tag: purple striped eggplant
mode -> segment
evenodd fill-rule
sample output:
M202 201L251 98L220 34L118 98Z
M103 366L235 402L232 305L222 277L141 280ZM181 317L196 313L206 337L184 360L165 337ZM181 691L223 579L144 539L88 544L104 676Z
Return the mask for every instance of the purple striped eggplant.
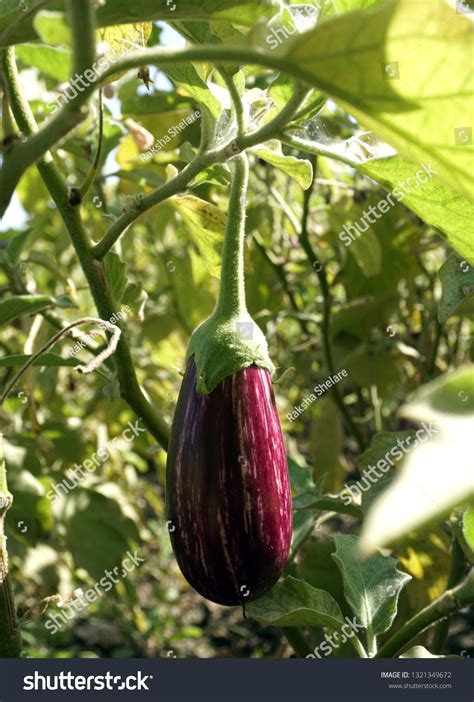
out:
M196 388L198 379L194 357L190 357L178 400L171 432L167 466L167 516L172 546L182 573L193 588L209 600L225 605L238 605L257 598L270 589L280 577L289 553L292 529L291 498L285 449L269 371L261 367L251 366L227 376L208 394L199 393Z

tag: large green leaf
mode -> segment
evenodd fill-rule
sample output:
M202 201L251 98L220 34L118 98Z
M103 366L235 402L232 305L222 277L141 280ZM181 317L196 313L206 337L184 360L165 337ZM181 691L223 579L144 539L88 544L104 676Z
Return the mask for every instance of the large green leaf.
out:
M338 628L345 622L338 604L330 594L322 590L314 588L303 581L294 578L290 576L275 585L271 591L256 601L248 604L247 609L248 614L262 624L284 627L301 626L327 626L333 628Z
M356 557L357 536L337 534L333 536L336 546L336 550L333 556L343 575L345 596L358 620L367 630L369 637L374 637L388 630L396 616L399 594L411 577L396 568L397 561L391 557L383 556L378 554L363 562Z
M416 178L416 174L419 170L423 176L422 169L397 154L386 158L370 159L355 166L358 170L379 182L391 192L398 187L398 191L404 193L402 202L426 222L443 232L452 247L474 265L474 208L468 200L443 183L435 176L430 177L425 184ZM402 190L399 186L400 182L408 186ZM426 163L426 171L430 172L429 163ZM392 197L392 201L396 202L397 198Z
M391 0L380 5L346 14L328 21L291 41L284 57L287 70L299 75L334 98L352 114L414 163L433 162L442 182L469 198L474 198L472 179L473 149L463 131L472 123L472 89L474 77L466 57L472 52L472 25L467 15L460 14L442 0Z
M394 543L413 531L439 522L456 507L474 501L474 473L472 465L471 437L474 415L474 366L466 366L436 380L421 388L401 411L403 415L418 421L424 420L425 428L415 441L401 470L388 488L373 503L366 517L361 535L360 552L368 556L379 547Z

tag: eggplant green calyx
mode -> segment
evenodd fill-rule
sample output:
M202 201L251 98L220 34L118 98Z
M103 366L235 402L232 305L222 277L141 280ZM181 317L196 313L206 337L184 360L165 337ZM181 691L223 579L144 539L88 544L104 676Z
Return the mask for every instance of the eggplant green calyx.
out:
M187 358L194 356L197 372L197 391L202 394L209 394L225 378L253 365L267 369L272 375L275 368L269 357L267 343L263 333L247 312L227 318L214 314L201 324L194 332L188 349Z
M203 394L209 394L226 377L253 365L266 369L273 375L274 366L269 357L267 342L262 332L247 311L245 296L244 265L244 251L246 200L249 170L247 157L243 154L234 159L234 175L230 195L227 224L224 241L219 299L212 315L199 326L192 335L186 358L194 356L197 372L197 391Z

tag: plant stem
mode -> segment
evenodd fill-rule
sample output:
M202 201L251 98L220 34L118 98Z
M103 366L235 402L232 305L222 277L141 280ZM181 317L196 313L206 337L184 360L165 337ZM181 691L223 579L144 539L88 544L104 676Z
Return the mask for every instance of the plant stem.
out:
M281 130L283 125L297 110L307 92L298 86L286 106L275 118L258 130L228 143L216 150L198 152L194 160L185 167L177 176L149 195L141 200L135 209L125 211L110 228L100 242L93 247L92 251L95 258L101 260L125 231L144 213L169 198L183 191L194 178L204 169L214 164L223 163L240 151L244 151L277 135Z
M395 657L405 649L419 635L434 624L455 612L474 603L474 568L471 568L466 578L457 586L448 590L439 598L433 602L407 622L382 646L376 656L378 658L388 658Z
M246 314L244 267L244 249L246 205L249 171L248 160L246 155L241 154L234 161L234 172L228 208L228 212L222 257L222 266L219 295L216 309L217 313L228 316Z
M109 320L115 315L116 305L112 299L106 278L104 266L93 257L86 232L78 208L70 207L68 188L61 174L53 163L50 155L46 155L37 164L38 169L58 210L70 237L87 281L99 315L104 320ZM138 383L131 354L125 333L122 334L113 358L122 397L136 414L159 443L166 449L168 444L169 430L166 423L145 396ZM17 123L24 133L31 133L36 126L34 118L27 101L23 98L18 73L14 59L13 51L10 49L4 54L3 69L8 86L9 100ZM122 323L118 320L117 325L124 331Z
M233 76L228 74L227 70L225 68L220 70L220 73L228 89L232 101L238 128L238 137L241 138L244 136L245 132L244 110L242 100L235 84Z
M104 120L103 107L103 91L101 88L99 91L99 127L98 125L99 132L97 149L93 164L90 171L79 190L81 202L85 199L90 189L93 185L97 176L101 156L103 141L103 124Z
M316 173L313 173L313 185L304 192L303 211L300 235L300 243L318 277L323 298L323 310L322 335L326 364L331 375L336 373L331 341L331 321L332 299L325 269L317 257L309 240L308 229L310 209L310 202ZM336 385L331 388L331 394L349 429L356 438L360 452L365 449L365 441L359 429L353 420ZM314 172L316 169L316 162L313 158Z
M283 71L301 80L300 69L284 58L251 48L224 44L190 46L184 49L172 50L162 48L145 50L135 54L131 53L99 75L95 81L88 82L82 90L38 130L24 142L15 146L15 159L6 160L0 173L0 218L5 212L17 183L23 172L40 158L87 116L88 112L86 104L91 94L110 77L119 72L149 64L187 63L191 61L212 61L216 66L235 61L239 63L256 64ZM91 69L92 63L88 63L92 55L91 47L87 45L87 35L81 38L82 26L82 16L74 34L78 50L75 59L75 70L81 72L78 66ZM296 110L291 114L291 99L283 111L279 131L283 129L297 111L302 101L300 100ZM83 0L70 0L71 11L79 13L84 4ZM84 25L90 35L93 24L87 12ZM300 87L304 98L309 90ZM330 84L322 80L330 91ZM92 4L88 0L87 7Z
M0 658L15 658L20 656L22 648L21 635L17 617L9 571L4 524L5 516L13 501L12 495L8 492L6 472L3 450L3 435L0 431Z
M459 582L463 575L465 570L466 564L464 553L455 535L453 533L452 544L450 571L448 576L447 589L453 588ZM435 629L432 642L431 649L432 653L439 654L443 652L444 645L449 631L449 616L439 622Z
M96 28L95 5L94 0L67 0L67 12L69 16L69 25L71 29L73 50L73 62L72 75L82 75L86 70L91 69L96 59Z

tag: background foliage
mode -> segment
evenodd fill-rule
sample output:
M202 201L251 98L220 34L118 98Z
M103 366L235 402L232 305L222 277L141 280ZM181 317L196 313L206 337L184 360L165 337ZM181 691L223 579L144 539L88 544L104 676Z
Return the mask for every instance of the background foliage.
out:
M176 2L176 10L143 0L127 3L113 1L97 8L99 50L109 56L127 55L124 37L149 47L211 44L217 50L239 44L243 61L232 58L224 66L241 95L250 131L261 128L288 103L296 77L313 86L301 109L273 140L252 147L246 249L248 309L265 333L280 381L275 388L287 446L295 508L293 551L284 582L249 609L249 616L208 603L191 591L179 573L170 549L164 506L165 450L147 432L111 455L79 486L53 506L46 492L138 418L123 399L111 360L90 376L77 375L73 366L91 356L87 349L71 359L72 338L65 338L24 375L0 409L9 487L15 499L6 523L16 600L22 613L34 608L23 628L27 656L262 656L290 654L281 627L305 626L312 650L326 628L355 612L372 637L393 631L443 594L448 585L453 534L467 564L474 547L472 510L461 511L474 494L468 442L474 408L472 323L474 246L472 227L472 128L469 142L468 54L472 39L469 17L443 2L340 0L322 3L316 26L299 35L295 2L282 11L279 2ZM187 189L146 211L105 256L104 271L117 311L126 311L124 327L141 387L167 423L171 423L190 333L214 309L231 176L226 162L206 166ZM148 91L134 70L120 70L105 89L103 142L98 175L80 210L89 238L98 243L106 229L191 162L200 146L200 122L184 123L197 109L214 125L215 147L237 133L227 84L211 60L174 64L157 60L150 66L152 85ZM96 313L87 284L63 222L35 166L22 173L0 235L0 379L3 387L22 363L62 325ZM0 46L14 44L24 92L41 127L51 113L51 101L66 85L72 64L71 33L62 2L52 2L35 14L6 1L0 3ZM146 562L54 637L45 630L37 602L58 593L67 601L76 589L90 586L136 547ZM413 451L348 510L336 496L422 421L436 421L443 436ZM88 117L53 148L53 156L70 189L79 187L90 170L98 139L97 94ZM431 162L438 174L394 205L348 248L338 235L421 167ZM467 613L455 619L446 651L465 656L473 647ZM294 419L289 416L314 387L343 368L348 376ZM406 505L403 481L433 484L427 504ZM391 556L374 555L361 566L353 551L363 521L361 550L391 545ZM286 27L296 30L272 52L267 32ZM359 610L361 567L368 573L367 610ZM8 107L3 101L4 165L7 169ZM345 643L332 654L351 657L355 651ZM168 135L171 141L151 154L150 148ZM415 642L431 647L432 631ZM104 333L90 344L100 349L106 341ZM122 23L155 22L128 30ZM369 511L377 492L385 501ZM374 580L392 591L375 593Z

